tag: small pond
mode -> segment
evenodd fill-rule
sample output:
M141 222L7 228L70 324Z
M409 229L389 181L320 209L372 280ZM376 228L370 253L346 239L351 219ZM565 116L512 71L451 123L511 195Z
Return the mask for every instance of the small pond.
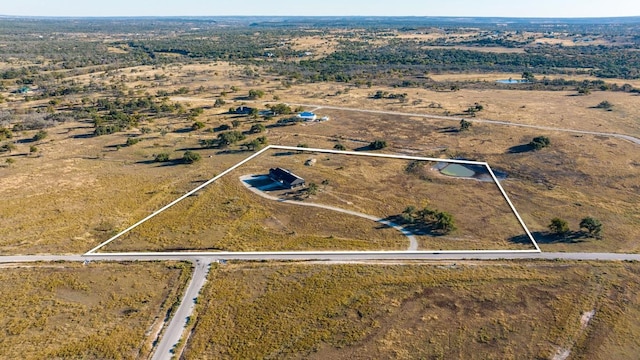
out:
M504 79L502 80L496 80L497 83L504 84L516 84L529 83L529 81L528 80L520 79Z
M472 177L477 173L463 165L459 164L450 164L439 171L445 175L459 177Z
M480 181L493 182L491 175L486 167L481 165L461 164L454 163L440 162L433 167L433 169L439 171L441 174L453 177L474 179ZM497 170L492 170L498 181L502 181L507 178L507 174Z

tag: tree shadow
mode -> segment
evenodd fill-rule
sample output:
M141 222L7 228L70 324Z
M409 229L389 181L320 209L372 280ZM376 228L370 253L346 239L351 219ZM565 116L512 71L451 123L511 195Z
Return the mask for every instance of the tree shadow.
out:
M512 154L516 154L534 151L535 149L534 147L529 144L520 144L522 145L517 145L509 148L507 152L507 153Z
M372 151L374 150L370 145L366 145L354 149L354 151Z
M237 154L241 154L249 151L250 152L252 150L242 149L226 149L224 150L223 150L216 152L216 155L222 155Z
M210 149L213 147L205 147L202 146L198 147L185 147L177 149L175 150L178 151L196 151L208 149Z
M444 128L439 128L438 131L440 133L460 133L460 129L455 127L442 127Z
M87 134L79 134L71 136L70 138L77 139L85 139L92 138L96 136L94 133L89 133Z
M580 243L585 242L588 238L584 232L580 231L571 231L563 235L559 235L548 232L535 231L531 233L533 237L539 245L544 244L555 244L564 243L569 244ZM525 233L520 235L514 236L508 239L508 241L518 244L532 244L530 239Z
M188 133L193 131L195 130L191 127L185 127L187 128L182 128L174 131L174 133L181 134Z
M277 157L284 156L289 156L297 154L295 153L297 152L289 151L285 151L283 152L278 152L273 154L273 156Z
M174 159L164 162L158 162L157 168L158 167L170 167L174 166L188 164L181 158L179 159Z
M436 229L430 224L422 222L407 223L400 215L392 215L382 219L382 221L387 221L402 227L403 228L414 235L423 235L435 237L438 237L446 235L446 232L441 229ZM391 227L387 224L382 224L375 229L385 229Z
M24 139L20 139L16 141L16 143L21 144L27 144L36 142L38 140L36 140L32 138L28 138Z

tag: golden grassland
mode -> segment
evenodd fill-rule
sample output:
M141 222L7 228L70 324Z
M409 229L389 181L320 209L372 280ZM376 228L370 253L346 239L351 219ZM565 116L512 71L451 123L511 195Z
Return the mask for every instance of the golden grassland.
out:
M399 159L391 159L306 152L297 154L274 150L237 171L253 174L265 174L268 168L281 166L290 169L310 182L317 183L321 187L317 195L306 201L334 206L339 208L356 211L386 219L399 215L409 206L420 208L428 207L453 214L458 229L449 235L422 234L418 232L421 249L430 250L477 249L526 249L532 247L525 244L514 244L508 239L524 233L494 182L482 182L471 179L457 179L444 176L432 168L436 162L420 162L411 174L407 170L412 161ZM303 166L308 159L317 160L313 166Z
M482 118L523 124L580 130L618 133L636 136L640 136L640 108L636 105L637 95L620 92L595 92L587 96L575 96L576 91L539 91L488 89L479 90L465 89L454 92L419 89L385 89L392 93L408 93L408 100L405 104L395 100L375 100L369 97L379 88L350 88L345 94L345 87L333 84L322 84L310 89L306 87L294 87L283 91L286 95L281 97L292 103L341 106L359 109L368 109L439 115L451 114L458 118L465 117L464 111L476 103L481 103L485 109L476 116ZM614 104L612 112L592 108L605 100ZM431 103L441 106L433 109ZM337 92L342 92L337 96L331 96ZM416 99L419 103L414 105Z
M209 178L212 172L221 170L234 164L244 157L231 155L212 158L205 157L202 162L192 167L166 166L144 163L149 161L154 153L169 152L176 158L182 156L183 151L175 151L183 146L183 141L169 134L161 140L150 138L133 147L126 147L116 151L115 145L125 144L126 138L125 134L100 138L77 139L73 136L85 134L92 129L73 129L77 124L65 125L49 130L49 137L36 145L40 151L38 156L27 155L29 145L19 145L16 151L1 157L17 159L15 163L0 169L0 191L3 197L3 205L0 210L1 253L35 253L80 252L86 251L117 229L136 221L193 187L192 181Z
M640 313L639 267L634 263L607 264L556 262L552 263L532 262L527 263L483 262L482 267L472 263L395 265L233 264L213 268L201 300L197 306L193 330L182 359L296 358L333 359L401 358L462 359L498 358L503 359L552 358L555 354L569 350L572 358L609 359L634 359L640 346L640 329L634 320ZM596 313L589 322L587 314L592 311Z
M494 183L447 178L430 169L435 163L420 164L421 176L406 173L410 161L330 154L299 153L276 150L270 150L201 191L155 217L106 247L104 251L145 250L228 250L233 251L330 249L335 250L369 250L406 248L408 240L398 232L366 219L326 210L280 203L262 198L240 185L239 175L267 175L270 168L283 167L294 171L309 183L316 183L320 188L318 194L308 197L303 190L283 191L269 195L282 198L331 206L386 219L399 215L408 206L435 208L453 214L458 230L447 236L438 236L431 233L416 233L421 249L429 250L482 249L531 249L533 244L509 241L524 232ZM307 159L317 159L316 166L303 166Z
M191 273L191 265L181 263L92 263L85 265L66 263L54 263L46 265L40 264L3 266L0 272L1 289L0 302L3 310L0 315L0 359L57 359L68 358L101 359L122 359L145 358L150 354L153 343L165 320L166 316L172 312Z
M105 247L104 251L152 250L154 251L205 250L252 251L305 250L321 249L333 250L356 249L360 250L377 249L407 249L408 241L399 231L388 228L381 228L381 224L370 220L324 210L280 203L262 198L252 193L243 186L238 178L229 177L211 185L196 196L191 196L128 233Z
M461 157L489 162L495 168L507 172L509 177L504 186L528 225L541 239L545 250L575 251L636 251L640 225L637 172L640 161L636 145L618 139L476 123L469 132L455 133L460 117L456 116L449 121L321 109L316 113L332 117L330 122L268 129L265 134L271 144L294 145L304 143L313 147L332 148L338 141L350 149L361 148L374 139L385 139L390 145L388 152L422 156ZM169 117L143 125L153 128L152 134L141 135L138 129L102 137L85 137L93 131L89 123L67 122L49 130L49 137L37 143L17 143L17 150L0 155L0 194L4 197L0 213L0 253L45 253L85 251L247 156L249 152L221 152L217 149L200 150L197 141L217 136L207 131L183 131L193 123L185 118ZM588 96L575 96L570 92L503 90L463 90L455 92L438 92L421 89L386 89L392 92L407 91L409 96L407 103L368 98L376 89L350 87L340 84L322 84L285 86L266 75L250 78L242 75L244 67L218 62L210 64L143 66L105 73L82 75L72 79L82 84L92 81L117 82L125 76L124 86L140 95L187 86L191 93L170 98L189 107L204 106L206 111L197 119L210 128L230 123L233 117L225 113L226 108L242 104L249 89L264 89L267 93L263 101L278 97L280 101L429 114L458 114L478 101L485 107L478 117L536 125L594 131L615 132L638 136L640 132L640 109L635 104L636 97L627 93L595 92ZM354 209L384 217L418 201L434 201L444 210L448 204L462 206L469 205L463 191L452 194L442 192L406 201L400 199L410 182L393 178L391 172L401 168L397 166L383 171L369 165L339 173L319 157L316 182L329 179L329 185L316 198L340 207L352 201ZM594 216L604 222L604 241L575 242L545 237L547 223L555 216L565 217L575 231L582 216ZM378 174L398 184L395 192L385 194L390 204L378 207L363 187L366 178ZM166 152L178 159L186 149L196 149L204 158L194 165L163 166L151 162L155 153ZM280 211L282 226L263 211L255 231L271 234L297 231L286 224L289 214L304 210L296 209ZM527 143L537 135L550 136L553 146L538 152L509 153L510 148ZM329 228L306 243L335 244L331 236L341 238L343 242L354 240ZM458 222L477 231L503 222L495 217L480 223L470 210L467 221ZM4 108L25 109L46 106L46 101L24 102L17 97L0 105ZM212 101L233 86L241 88L226 95L227 104L220 109L211 108ZM382 233L366 221L353 219L364 234ZM614 103L613 112L590 108L604 99ZM393 229L380 246L400 247ZM124 147L127 136L137 135L144 141L131 147ZM451 244L428 243L421 240L421 248L445 248ZM247 131L254 121L242 117L240 130ZM35 131L17 133L15 140L31 138ZM197 243L197 248L214 248L222 243ZM274 205L265 200L258 207L272 211ZM375 202L388 201L377 196L379 188L372 187ZM29 145L38 146L37 155L29 155ZM224 227L205 236L228 233ZM67 103L80 103L80 98L68 97ZM340 215L326 213L328 223ZM363 248L364 244L358 241L348 247ZM354 181L354 188L342 188L348 181ZM156 81L154 75L166 75L167 79ZM171 230L184 237L188 232ZM431 102L440 104L441 108L430 107ZM343 179L332 182L328 175ZM281 235L276 242L284 244Z

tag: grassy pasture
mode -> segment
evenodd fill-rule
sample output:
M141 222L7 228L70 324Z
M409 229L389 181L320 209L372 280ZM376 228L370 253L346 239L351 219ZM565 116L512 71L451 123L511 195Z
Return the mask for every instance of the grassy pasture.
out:
M3 266L0 276L3 291L0 295L0 303L3 309L0 315L0 359L60 359L64 358L121 359L146 358L167 315L178 300L191 272L190 265L175 263L131 263L127 264L109 263L92 263L88 265L65 263Z
M420 208L427 206L452 213L459 229L446 236L417 232L421 250L498 249L532 249L532 244L512 243L509 239L525 234L494 183L448 178L431 169L433 162L420 163L415 174L407 173L406 169L410 162L405 160L277 150L272 149L189 198L160 214L109 245L104 251L141 250L184 250L188 249L246 251L269 250L352 250L403 249L408 245L408 240L395 230L382 227L379 223L332 211L280 203L260 197L244 188L239 179L240 175L267 174L270 168L285 167L319 187L319 193L309 197L301 190L281 191L274 195L281 198L326 205L391 220L410 205ZM316 165L307 167L303 164L310 159L316 159Z
M125 78L124 84L138 95L188 86L190 93L169 98L188 107L201 106L206 110L198 119L206 124L206 129L186 132L193 122L184 118L170 117L146 124L153 132L142 136L138 130L98 137L85 137L93 131L90 123L69 121L50 129L47 139L34 143L27 142L35 131L15 133L16 151L0 154L0 192L4 201L0 211L0 253L48 253L85 251L247 156L249 152L222 152L217 149L199 149L198 140L217 136L207 130L230 122L235 117L224 113L228 107L241 105L249 89L263 89L266 93L264 101L278 96L280 102L343 106L359 109L387 110L429 114L459 114L478 101L484 108L477 117L536 125L592 131L615 132L636 136L640 134L639 111L633 94L596 91L587 96L574 96L574 92L463 89L455 92L439 92L422 89L385 89L391 92L408 92L408 102L370 99L377 88L361 88L335 83L325 83L284 86L264 73L259 79L243 76L243 67L221 62L205 64L168 65L164 68L145 66L117 70L108 75L100 73L73 76L79 84ZM268 127L266 134L271 144L294 145L305 143L313 147L332 148L338 141L351 149L359 148L376 139L385 139L390 145L388 152L422 156L462 157L489 161L493 168L509 173L509 179L503 184L530 228L541 238L545 250L578 251L638 251L635 240L640 234L640 214L637 209L639 185L635 175L640 162L636 145L610 138L474 123L470 132L455 133L460 117L442 120L319 109L316 113L332 117L330 122L286 127ZM552 217L563 215L575 231L582 216L595 216L604 222L606 240L577 242L545 237L546 226ZM411 183L389 177L399 166L385 170L366 165L348 175L361 192L366 176L385 175L404 192ZM166 151L176 160L187 149L196 149L204 158L198 164L165 166L151 162L155 154ZM509 153L510 149L525 144L538 135L550 136L552 147L539 152ZM24 102L12 95L1 107L22 111L47 106L47 101ZM349 201L366 211L377 210L382 218L405 205L396 199L381 207ZM326 191L317 196L332 204L346 204ZM605 99L615 105L611 111L591 108ZM127 137L136 135L144 140L139 144L125 148ZM224 108L211 108L212 102L226 92ZM475 229L483 229L485 224L469 219L463 223ZM322 232L321 239L333 237L350 238L329 230ZM356 192L343 190L338 198L363 197ZM240 130L245 131L256 121L242 118ZM450 205L468 206L460 193ZM365 234L378 233L368 225L356 226ZM421 242L421 248L444 248L441 244ZM402 248L394 239L381 247ZM482 77L488 81L507 75L489 74ZM72 96L64 101L79 104L81 99ZM503 222L500 217L486 217L485 221ZM318 173L316 182L328 179L328 175ZM38 147L37 154L29 154L30 144ZM218 244L203 244L198 248L215 248ZM285 227L276 231L294 231ZM328 242L315 239L316 244Z
M552 358L555 354L569 350L573 358L607 359L612 354L621 359L633 359L640 347L638 324L634 321L640 310L637 264L554 263L495 263L478 266L472 263L445 264L395 265L233 264L214 269L198 306L193 334L186 346L185 359L297 358L321 359L326 358L344 359L391 358L475 359L488 358L512 359L527 358ZM587 314L595 309L595 315L588 321Z

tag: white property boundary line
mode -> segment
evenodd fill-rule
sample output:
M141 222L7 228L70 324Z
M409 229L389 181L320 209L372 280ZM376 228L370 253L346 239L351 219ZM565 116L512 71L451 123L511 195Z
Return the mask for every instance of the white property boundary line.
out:
M465 160L448 159L372 153L296 147L275 145L269 145L255 153L190 191L139 221L87 252L84 256L93 255L113 255L117 253L107 253L95 254L96 251L103 247L176 204L241 166L269 150L273 149L308 152L325 153L359 156L423 161L444 162L458 164L464 164L484 166L487 168L498 188L518 220L521 226L537 250L447 250L437 251L433 250L415 252L419 253L459 254L488 253L521 253L542 252L534 238L497 179L495 175L487 162L481 162ZM380 252L364 251L342 252L254 252L254 254L316 254L320 253L331 254L355 254L396 253L393 251L384 251ZM173 253L151 252L145 254L179 255L191 254L204 255L231 254L235 252L181 252ZM119 255L128 254L142 254L140 253L118 253Z

